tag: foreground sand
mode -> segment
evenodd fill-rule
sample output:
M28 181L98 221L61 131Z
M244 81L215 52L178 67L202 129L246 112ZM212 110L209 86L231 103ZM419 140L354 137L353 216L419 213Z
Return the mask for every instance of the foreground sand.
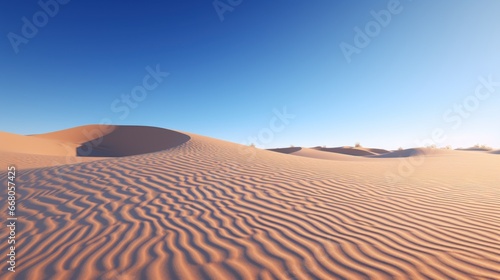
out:
M2 152L0 182L6 182L6 164L15 163L19 164L18 179L18 265L15 273L7 273L4 260L0 279L325 279L500 279L498 267L500 260L500 155L493 153L452 151L427 154L409 173L405 157L369 158L351 157L344 155L320 155L321 151L303 150L299 156L255 149L192 134L184 134L189 140L176 142L165 150L127 157L85 158L83 162L73 164L77 159L70 155L42 155ZM49 141L66 142L67 135L53 136ZM7 243L2 241L0 250L5 257ZM0 205L6 206L6 195L0 195ZM388 179L387 174L397 174L398 180ZM0 217L6 221L6 210L1 210ZM6 237L6 228L2 226L1 235Z

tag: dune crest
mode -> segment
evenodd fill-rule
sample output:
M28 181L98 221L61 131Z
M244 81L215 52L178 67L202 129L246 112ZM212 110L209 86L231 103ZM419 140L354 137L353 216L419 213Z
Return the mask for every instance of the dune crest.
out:
M309 148L293 147L291 148L286 148L270 149L270 151L297 156L317 159L330 160L359 160L363 158L354 156L348 154L336 153L327 152L321 151L315 148Z
M385 158L401 158L421 156L428 156L447 155L456 154L456 151L442 149L422 148L416 148L393 151L389 151L381 149L354 147L323 148L322 147L308 148L293 147L291 148L286 148L270 149L270 151L299 156L319 159L340 160L347 160Z
M0 134L2 146L1 150L11 152L55 156L111 157L119 157L136 155L155 152L172 148L187 142L190 138L188 135L171 130L153 127L139 126L87 125L49 133L26 136L4 133Z
M477 146L466 148L459 148L455 150L462 151L469 151L486 152L490 152L495 151L490 147L488 147L484 145L475 145Z
M343 154L355 156L370 156L388 153L389 151L381 149L368 148L360 147L354 147L344 146L346 147L342 147L328 148L319 147L313 148L320 151L327 152Z
M419 156L426 156L447 155L454 154L457 152L450 150L443 149L423 148L410 148L412 149L408 149L393 151L385 154L377 155L372 156L372 157L377 158L401 158Z

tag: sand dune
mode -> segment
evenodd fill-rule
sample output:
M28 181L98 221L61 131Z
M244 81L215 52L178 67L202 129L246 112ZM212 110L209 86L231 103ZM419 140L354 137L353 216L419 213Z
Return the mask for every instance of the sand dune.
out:
M278 153L291 154L301 151L304 148L300 147L291 147L287 148L283 148L269 149L269 151L278 152Z
M486 152L490 152L493 150L490 148L476 147L473 147L469 148L460 148L456 150L461 151L473 151Z
M319 159L338 160L354 160L364 158L402 158L418 156L426 156L449 155L456 153L454 151L442 149L422 148L416 148L394 151L389 151L381 149L354 148L352 147L326 148L317 147L310 149L306 148L294 147L292 148L286 148L270 149L270 151L299 156Z
M317 147L313 149L315 149L321 151L327 152L344 154L356 156L369 156L383 154L388 153L389 151L381 149L368 148L360 147L345 147L327 148Z
M338 153L334 153L319 151L318 149L302 148L292 147L294 148L286 148L270 149L270 151L298 156L306 157L311 158L329 160L359 160L362 158L346 154Z
M0 132L0 140L1 142L0 151L16 153L21 153L41 155L51 155L55 156L76 155L76 152L74 152L74 146L69 143L63 143L49 139L45 139L36 137L19 135L4 132Z
M167 131L174 139L166 150L119 158L109 158L43 168L18 171L18 217L21 227L18 232L19 263L15 274L2 272L1 279L284 279L500 279L500 221L499 156L484 153L455 152L452 157L442 154L431 156L409 176L397 184L389 183L385 177L387 171L396 172L402 158L368 158L352 161L323 160L256 149L193 134ZM69 140L56 134L46 135L38 138L54 141ZM6 252L7 242L0 242L0 251ZM6 205L6 195L0 197L0 205ZM5 182L7 174L1 171L0 181ZM0 217L5 220L6 211L0 211ZM81 138L72 138L70 142L79 143ZM106 147L105 151L115 151L113 147Z
M418 156L432 156L445 155L456 154L456 152L451 150L444 149L424 148L413 148L411 149L398 150L396 151L390 152L385 154L375 155L372 157L383 158L400 158Z
M168 149L179 145L189 140L189 136L185 134L165 129L152 127L130 126L113 126L90 125L44 134L34 135L34 137L56 141L62 143L71 143L76 147L75 154L79 156L103 156L107 157L122 156L128 156L154 152Z
M189 136L179 132L160 128L139 126L117 126L87 125L49 133L26 136L0 132L0 163L7 164L14 162L19 169L27 169L72 164L100 160L104 157L116 157L136 155L161 151L180 145L189 140Z
M2 144L0 151L55 156L103 156L107 157L126 156L155 152L171 148L179 145L189 140L188 135L170 130L152 127L136 126L119 126L87 125L50 133L26 136L0 132Z

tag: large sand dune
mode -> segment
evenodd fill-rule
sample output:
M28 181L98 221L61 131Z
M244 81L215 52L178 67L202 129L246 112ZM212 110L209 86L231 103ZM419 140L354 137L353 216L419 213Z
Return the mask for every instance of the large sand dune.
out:
M361 160L328 160L256 149L193 134L156 130L148 138L164 135L166 143L144 150L131 146L133 157L84 158L82 162L53 164L43 159L54 155L32 155L21 149L17 153L1 152L3 165L0 180L6 182L5 165L37 158L37 169L27 165L18 170L18 266L15 273L7 273L3 264L0 279L7 279L306 279L500 279L498 267L500 260L500 156L477 152L460 152L428 156L398 183L390 183L386 177L387 171L397 173L407 157L380 158L365 157ZM106 144L126 145L129 136L144 134L147 128L127 127L128 134L117 134L117 142L105 142L103 149L110 156L124 156L126 146L113 147ZM89 139L56 134L34 136L47 141L83 144ZM141 146L148 139L137 137L130 144ZM0 138L2 146L16 136ZM0 242L0 252L6 252L7 242ZM6 206L6 195L1 195L0 204ZM6 221L6 211L0 211L0 217ZM6 228L2 226L1 234L6 237Z
M189 136L185 134L165 129L152 127L136 126L121 126L87 125L50 133L27 136L15 136L25 139L31 139L32 142L39 144L34 147L26 145L22 143L15 145L16 149L13 151L48 155L67 156L103 156L107 157L128 156L155 152L168 149L179 145L189 140ZM59 146L72 147L63 153L51 151L53 149L47 149L45 143L55 144ZM29 147L30 151L23 151ZM35 147L37 152L32 152Z

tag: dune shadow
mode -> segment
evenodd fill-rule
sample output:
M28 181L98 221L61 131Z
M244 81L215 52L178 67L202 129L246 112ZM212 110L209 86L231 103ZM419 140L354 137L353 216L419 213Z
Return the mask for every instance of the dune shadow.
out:
M485 148L478 148L472 147L470 148L459 148L455 150L460 151L467 151L484 152L489 152L493 153L495 152L491 150L493 149Z
M289 148L281 148L273 149L269 149L269 151L277 152L287 154L289 154L300 151L303 148L299 147L291 147Z
M328 152L342 154L354 156L370 156L376 154L368 151L351 148L347 148L339 147L337 148L318 148L317 150L325 152Z
M384 154L371 156L371 157L378 158L404 158L422 155L425 153L420 149L416 148L412 148L412 149L399 150L391 152Z
M190 140L192 138L185 134L171 130L153 127L135 126L117 126L110 132L97 132L96 135L101 136L83 143L75 149L77 156L84 157L120 157L137 155L156 152L169 149L180 145Z

